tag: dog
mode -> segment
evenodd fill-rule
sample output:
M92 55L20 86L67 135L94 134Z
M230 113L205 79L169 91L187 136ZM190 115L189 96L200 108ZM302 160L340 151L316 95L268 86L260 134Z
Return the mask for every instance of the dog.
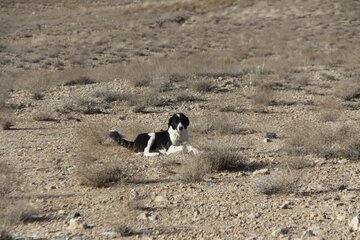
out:
M175 113L168 121L168 128L166 131L162 131L149 133L142 133L138 135L134 141L129 141L125 139L120 133L115 130L110 130L109 137L119 144L119 145L136 152L143 152L144 156L156 156L160 154L169 154L181 152L186 152L196 154L200 151L193 147L188 144L189 139L188 132L188 127L190 123L189 118L182 113Z

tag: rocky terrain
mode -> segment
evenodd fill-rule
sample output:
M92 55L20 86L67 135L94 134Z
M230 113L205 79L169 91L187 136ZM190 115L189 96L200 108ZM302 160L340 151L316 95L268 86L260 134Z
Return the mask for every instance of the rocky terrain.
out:
M360 239L360 178L360 37L360 3L354 0L334 1L287 1L219 0L195 1L175 0L157 1L153 0L115 1L100 0L16 1L0 0L0 189L0 239L315 239ZM129 139L133 139L137 133L165 129L169 117L177 111L189 115L191 144L204 152L200 155L182 154L144 157L117 146L107 137L109 129L117 129Z

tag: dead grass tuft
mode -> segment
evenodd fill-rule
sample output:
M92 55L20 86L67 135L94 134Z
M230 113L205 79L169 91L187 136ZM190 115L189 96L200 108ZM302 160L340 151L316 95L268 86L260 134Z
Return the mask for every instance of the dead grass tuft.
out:
M78 77L78 78L67 81L64 84L64 86L68 86L81 85L93 84L97 82L93 79L87 76L80 76L82 77Z
M256 105L261 106L268 106L273 102L275 93L271 86L267 84L263 84L259 86L258 86L257 90L253 92L250 96L250 97Z
M336 101L336 99L332 98L325 98L325 99L321 101L319 105L320 109L319 114L319 119L324 122L332 122L337 120L341 115L342 111L341 112L341 107Z
M298 184L299 178L291 174L286 173L277 173L273 174L267 175L257 177L254 182L256 191L260 192L260 193L268 195L293 193L296 189Z
M96 187L106 187L114 184L124 179L124 174L118 164L114 163L99 164L97 159L93 159L90 155L87 159L84 155L80 160L80 164L78 168L78 173L80 177L80 183L84 185Z
M287 152L291 155L297 156L302 155L308 155L313 154L327 159L334 158L345 158L356 161L360 160L360 128L354 124L352 125L318 125L310 123L304 124L299 124L291 130L292 134L286 142L284 147Z
M130 99L130 95L117 92L107 89L97 89L93 94L94 97L101 98L106 102L111 103L109 102L120 101L126 101Z
M33 117L34 120L37 121L51 121L56 122L59 120L57 119L50 114L52 113L44 112L38 112L40 113L36 113Z
M212 89L212 85L210 81L208 80L199 80L192 83L192 88L198 92L203 93L210 92Z
M78 158L76 163L78 170L77 172L80 183L88 186L99 187L106 187L119 182L125 179L125 174L120 166L118 162L106 158L105 147L109 145L108 140L108 132L109 128L107 124L102 123L97 125L91 125L80 127L77 131L77 136L80 144L79 149Z
M12 237L12 235L10 233L5 230L0 230L0 240L13 240L16 238Z
M306 168L310 167L314 165L312 161L311 160L306 158L302 156L296 156L292 157L289 157L285 163L286 167L291 168L289 169L297 170Z
M188 160L188 161L181 165L181 167L179 173L180 178L183 182L190 183L198 182L202 181L205 175L211 172L211 167L206 160L200 157L196 157L196 158Z
M101 114L106 113L100 108L98 103L92 100L82 99L75 99L65 104L62 109L59 109L60 112L63 113L77 112L89 115L92 114Z
M347 101L349 101L355 98L360 98L360 81L358 80L347 80L349 81L345 81L338 84L335 90L335 94L341 98Z
M202 134L217 134L230 135L228 134L235 135L244 135L251 134L255 133L255 131L251 129L245 128L241 128L235 125L227 116L223 115L221 117L217 117L203 121L199 124L195 123L193 126L193 130L194 132L198 132Z

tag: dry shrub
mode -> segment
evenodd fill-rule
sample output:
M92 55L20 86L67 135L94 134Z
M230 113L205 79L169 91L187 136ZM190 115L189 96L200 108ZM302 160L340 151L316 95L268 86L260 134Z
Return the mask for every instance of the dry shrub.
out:
M64 86L82 85L93 84L97 82L93 79L87 76L83 76L70 80L66 81L64 84Z
M6 100L8 96L8 92L10 88L10 85L9 85L4 82L0 82L0 125L1 129L6 130L10 130L11 128L14 124L14 118L12 113L9 107L6 103Z
M320 126L310 123L306 124L300 124L291 129L292 134L285 144L285 149L289 154L297 156L300 155L306 155L313 154L327 159L332 158L346 158L350 160L360 160L360 128L356 125L320 125Z
M108 133L109 127L105 124L100 124L97 126L83 126L77 130L77 136L80 144L78 158L76 164L78 168L77 172L81 184L97 187L105 187L116 183L125 179L125 174L117 162L105 159L106 155L104 148L108 145Z
M51 113L45 112L38 112L40 113L36 113L33 117L34 120L37 121L53 121L57 122L59 120L54 117L53 117Z
M245 158L239 151L235 151L231 149L225 148L214 148L209 151L209 153L203 155L203 157L210 166L211 171L238 171L246 169Z
M198 132L204 134L209 134L211 133L227 135L231 134L236 135L245 135L255 133L255 131L251 129L245 128L241 128L235 125L227 116L223 115L221 117L217 117L198 122L193 125L193 130L194 132Z
M302 156L295 156L293 157L288 157L290 158L286 159L285 166L291 169L297 170L310 167L314 165L314 164L311 160L306 158Z
M257 177L254 182L256 191L267 195L292 193L296 190L298 183L299 179L298 177L288 173L273 173L275 174L266 175Z
M256 105L263 106L268 106L273 102L274 96L274 91L270 85L266 84L261 84L263 85L258 86L257 90L252 93L250 97Z
M97 89L93 94L94 97L101 98L106 102L111 103L109 102L120 101L128 101L126 100L130 99L130 95L128 94L121 93L107 89Z
M348 80L338 84L335 90L335 94L341 98L348 101L353 99L355 98L359 98L360 96L360 81L358 80Z
M75 99L65 104L62 109L59 109L60 112L63 113L77 112L89 115L92 114L99 114L106 113L100 108L98 103L92 100L82 99Z
M148 78L138 78L140 79L135 79L132 81L135 87L149 87L151 83L151 80Z
M181 166L179 173L181 180L185 182L197 182L202 181L204 176L212 172L227 171L238 171L246 169L245 159L243 155L238 151L234 151L230 149L224 148L214 148L208 150L207 153L196 156L192 158L183 164Z
M192 84L192 88L198 92L203 93L210 92L212 89L212 84L210 80L197 80L199 81L194 81Z
M0 223L4 226L9 226L16 225L22 223L26 223L35 221L39 219L38 214L40 213L26 201L22 200L17 200L6 198L5 197L4 204L5 205L0 206L0 219L4 220Z
M198 182L202 181L204 176L209 173L211 172L211 166L205 159L200 157L196 157L196 158L191 159L186 162L182 164L180 169L179 174L181 180L187 183Z
M45 94L41 92L37 91L33 93L32 98L32 99L37 100L43 100L45 96Z
M332 98L325 98L325 99L321 101L319 105L320 109L319 115L319 119L324 122L332 122L337 120L341 115L341 107L336 101L336 99Z
M179 102L189 102L204 101L203 99L193 95L183 94L178 96L177 95L176 101Z
M0 230L0 240L14 240L15 238L10 235L10 233L5 230Z
M87 159L84 155L80 160L78 168L78 173L80 177L80 183L88 186L99 187L106 187L114 184L124 179L124 174L119 165L115 162L113 163L99 164L97 159L90 158L92 157L87 155Z
M210 11L217 8L222 7L231 6L234 2L234 0L209 0L205 2L189 1L162 2L158 3L159 2L150 2L142 4L132 4L125 8L125 13L132 14L147 11L161 13L165 12L186 11L190 11L201 12ZM250 6L254 3L251 1L242 1L241 4L243 7Z

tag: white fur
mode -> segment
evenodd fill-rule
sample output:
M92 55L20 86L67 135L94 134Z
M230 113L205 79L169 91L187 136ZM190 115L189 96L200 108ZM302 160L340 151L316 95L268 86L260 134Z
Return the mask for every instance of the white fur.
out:
M175 130L170 126L168 130L168 131L172 145L177 146L183 143L188 141L188 133L187 129L186 129L182 131Z
M185 145L173 146L173 145L169 147L168 151L166 153L167 155L175 153L183 152L188 153L192 153L196 155L200 153L202 153L197 149L188 144L183 144Z
M153 144L155 140L155 133L149 133L150 139L148 141L146 148L144 150L144 156L149 156L147 157L156 156L160 154L161 153L155 152L150 152L150 149Z

